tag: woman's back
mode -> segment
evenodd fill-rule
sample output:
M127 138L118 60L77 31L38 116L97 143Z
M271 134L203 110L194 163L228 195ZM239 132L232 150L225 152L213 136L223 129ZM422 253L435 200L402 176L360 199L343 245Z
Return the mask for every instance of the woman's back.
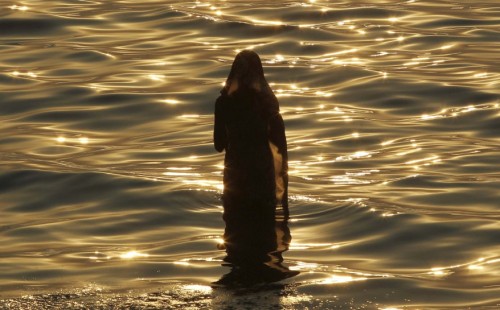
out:
M243 51L237 55L228 78L215 105L214 136L214 148L220 152L225 151L223 203L226 228L224 236L228 260L244 260L250 262L265 262L271 257L267 254L277 252L276 211L280 212L286 221L288 217L287 190L288 181L287 168L287 147L283 120L279 112L279 104L263 75L263 69L258 55L251 51Z
M227 138L227 143L226 152L235 153L239 156L247 158L252 154L262 156L264 151L268 149L268 120L256 111L254 101L259 99L255 93L251 91L241 91L229 96L222 96L220 102L222 110L224 114Z
M255 104L254 100L258 100L257 95L251 91L239 91L231 96L223 95L216 102L216 112L221 113L225 126L224 131L226 142L226 148L224 179L224 198L226 209L241 208L245 206L256 209L261 207L272 208L274 204L275 190L273 156L269 144L269 121L255 109Z

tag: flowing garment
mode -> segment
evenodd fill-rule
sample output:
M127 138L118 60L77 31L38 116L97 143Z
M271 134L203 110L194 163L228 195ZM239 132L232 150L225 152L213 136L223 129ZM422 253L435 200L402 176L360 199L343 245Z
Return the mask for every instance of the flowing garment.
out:
M269 98L252 89L241 89L230 95L223 92L216 102L215 107L214 142L215 148L220 152L225 150L223 203L224 211L223 218L226 224L226 228L224 237L228 255L233 254L233 257L251 254L256 260L265 261L269 253L276 250L276 238L270 238L275 233L275 222L277 208L284 217L288 219L288 163L287 146L283 119L277 110L273 112L258 107L277 105L276 97ZM275 100L276 102L265 102L269 100Z

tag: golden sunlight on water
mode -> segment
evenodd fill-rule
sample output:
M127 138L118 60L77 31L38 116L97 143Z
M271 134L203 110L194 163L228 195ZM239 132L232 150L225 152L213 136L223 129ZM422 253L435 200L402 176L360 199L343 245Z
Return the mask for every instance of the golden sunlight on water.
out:
M2 246L0 252L0 309L134 308L251 309L437 309L498 308L500 304L499 190L500 184L499 15L498 1L437 1L417 0L389 1L140 1L22 1L1 1L0 36L0 195ZM227 266L222 215L223 157L212 148L214 102L223 87L235 54L249 48L261 56L267 79L279 101L286 128L289 156L290 219L276 228L276 248L267 267L241 274ZM242 281L257 274L281 279L245 288L216 283L233 276Z

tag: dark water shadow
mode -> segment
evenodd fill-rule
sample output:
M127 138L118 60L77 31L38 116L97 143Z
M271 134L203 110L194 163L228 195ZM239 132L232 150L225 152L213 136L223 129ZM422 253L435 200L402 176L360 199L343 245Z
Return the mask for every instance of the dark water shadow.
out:
M212 284L215 288L220 287L240 289L238 288L250 288L255 289L260 286L266 285L292 277L297 275L300 272L291 270L283 263L283 252L288 250L291 239L290 230L288 226L288 214L281 209L276 211L276 216L271 218L247 217L243 217L241 221L231 222L226 221L226 227L224 235L225 244L224 245L227 254L222 265L230 268L230 272L224 275L217 281Z

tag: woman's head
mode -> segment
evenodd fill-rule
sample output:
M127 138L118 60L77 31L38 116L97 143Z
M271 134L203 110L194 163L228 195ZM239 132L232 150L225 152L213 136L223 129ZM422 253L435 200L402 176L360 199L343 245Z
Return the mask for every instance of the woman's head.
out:
M231 95L239 90L254 90L258 95L258 99L255 103L258 110L265 115L273 115L279 111L279 104L277 99L270 87L265 78L261 60L259 56L254 51L244 50L237 54L233 63L224 87L221 92L222 94Z
M254 51L248 50L244 50L237 54L232 65L231 69L224 88L230 95L232 93L241 87L261 91L263 87L267 82L265 79L262 64L259 56Z

